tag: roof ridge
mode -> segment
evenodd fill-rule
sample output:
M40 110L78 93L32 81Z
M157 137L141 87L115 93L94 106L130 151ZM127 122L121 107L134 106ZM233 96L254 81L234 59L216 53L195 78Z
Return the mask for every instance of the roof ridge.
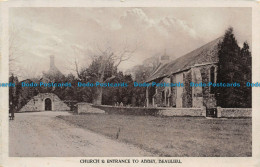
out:
M189 52L184 55L177 58L165 64L152 73L150 77L147 80L147 82L149 82L156 79L164 77L176 72L180 72L184 70L185 69L187 70L188 67L198 63L198 61L203 61L199 63L205 63L203 59L203 58L206 59L207 58L211 60L205 60L206 62L209 61L213 61L210 59L217 59L216 55L213 53L212 55L204 54L203 55L203 51L207 51L207 49L214 50L216 45L218 45L219 41L223 40L224 35L219 37L201 46L196 49ZM190 60L185 60L187 59L192 59Z
M223 36L216 38L216 39L206 43L207 44L205 44L201 46L196 49L189 52L173 60L166 64L171 64L169 63L176 61L174 60L180 59L185 56L197 51L210 44L220 40L220 39L224 37L225 36Z

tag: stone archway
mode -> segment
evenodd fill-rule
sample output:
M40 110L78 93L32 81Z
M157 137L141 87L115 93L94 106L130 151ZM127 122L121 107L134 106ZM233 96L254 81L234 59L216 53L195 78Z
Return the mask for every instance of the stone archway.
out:
M46 98L44 102L45 104L45 111L51 111L52 109L52 102L50 98Z

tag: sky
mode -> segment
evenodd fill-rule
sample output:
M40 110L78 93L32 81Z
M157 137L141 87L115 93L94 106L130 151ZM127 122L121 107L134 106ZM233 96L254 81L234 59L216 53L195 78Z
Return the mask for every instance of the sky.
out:
M171 59L175 59L223 35L228 27L233 27L236 39L241 47L245 40L251 45L251 28L252 30L251 8L186 8L153 8L149 7L145 8L126 8L124 7L110 8L48 8L44 7L40 8L10 8L9 23L10 27L9 32L10 37L15 41L11 44L17 49L14 53L18 58L16 64L21 69L27 73L27 77L34 77L49 69L49 56L54 54L56 67L64 74L73 73L74 66L74 59L78 60L80 67L86 67L92 61L89 55L110 47L114 52L119 53L125 48L135 51L130 59L120 64L119 69L123 71L132 68L136 65L142 64L145 59L154 56L163 55L165 52Z

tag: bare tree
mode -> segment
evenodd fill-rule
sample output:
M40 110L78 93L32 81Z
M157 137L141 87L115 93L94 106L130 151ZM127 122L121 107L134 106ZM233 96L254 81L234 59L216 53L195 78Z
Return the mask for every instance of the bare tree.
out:
M15 74L17 76L21 75L19 74L21 70L17 64L19 60L22 56L21 51L19 47L18 38L20 30L12 26L10 26L9 33L9 74Z
M75 45L71 45L71 49L73 54L71 58L69 59L67 59L67 64L65 68L69 71L71 71L76 74L77 79L82 80L81 71L83 70L82 66L86 67L88 66L88 62L86 62L82 60L80 60L81 58L79 57L84 57L82 56L86 55L85 51L84 51L77 46Z
M100 65L98 73L100 74L98 80L100 83L107 82L108 82L115 78L114 74L110 77L105 79L104 76L105 70L109 62L113 62L115 69L117 69L120 64L125 61L129 60L136 51L138 49L138 45L137 44L132 48L131 49L127 41L125 41L122 45L121 49L118 50L114 49L110 46L104 47L102 48L97 45L97 48L96 53L93 54L93 56L97 58L101 58L101 65ZM98 87L97 92L97 96L92 103L100 105L102 102L102 87Z
M136 51L141 45L136 42L134 46L130 47L130 46L127 40L126 40L120 44L122 45L118 47L112 47L111 43L107 41L101 47L100 44L94 44L94 49L91 49L87 50L87 53L82 53L84 52L76 47L72 47L74 54L73 67L74 65L73 71L76 72L78 78L81 80L83 79L81 75L82 68L81 70L80 68L78 56L84 54L84 55L89 57L92 62L96 60L100 60L99 65L97 73L97 75L95 75L97 81L101 83L109 82L117 76L113 75L107 78L105 78L105 71L111 61L113 63L114 69L117 69L120 64L125 61L129 60ZM98 87L97 90L96 94L96 98L94 98L93 103L96 104L100 105L102 101L102 87ZM116 48L121 48L119 49Z
M74 61L73 59L74 63L73 61L74 67L74 69L73 69L76 73L78 78L80 79L81 78L80 75L80 67L78 58L79 54L81 54L83 53L79 50L80 49L75 46L71 46L73 50L74 56Z

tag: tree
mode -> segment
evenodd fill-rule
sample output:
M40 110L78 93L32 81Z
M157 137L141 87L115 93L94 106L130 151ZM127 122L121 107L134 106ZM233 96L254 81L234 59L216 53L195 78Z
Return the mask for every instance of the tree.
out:
M87 82L92 83L101 82L99 83L107 82L114 78L114 77L117 71L116 67L114 67L112 60L107 59L107 60L104 64L103 60L104 58L100 56L93 60L89 67L86 68L82 70L81 71L79 74L80 77L80 81L83 82L87 83ZM97 104L101 104L102 100L102 88L100 87L92 87L90 88L86 88L84 94L84 96L86 96L85 100L87 100L88 102L90 99L92 103Z
M244 107L252 107L252 87L247 87L246 84L248 82L252 83L252 60L251 53L249 49L249 46L247 42L244 42L243 47L240 53L243 66L242 65L242 70L244 75L243 76L244 81L242 87L243 85L243 89L244 93L243 95L245 103L244 102Z
M249 92L245 92L245 87L246 77L247 73L250 73L251 67L248 52L248 45L244 45L244 49L241 50L237 43L237 41L233 33L233 28L229 28L226 32L224 36L223 40L219 45L218 55L219 57L218 68L217 83L240 83L241 87L220 87L216 88L215 94L217 99L218 106L230 108L228 107L246 107L245 98L249 96Z
M120 50L113 48L109 45L109 43L106 44L106 47L101 47L97 46L97 49L90 54L90 57L91 55L93 61L89 69L95 69L91 71L88 71L88 76L94 76L97 82L103 83L108 82L109 82L116 77L115 75L117 72L118 67L121 63L130 59L137 49L138 44L137 46L136 44L131 50L127 42L125 42ZM96 104L100 105L102 102L102 87L97 87L95 92L95 96L93 99L93 103Z
M123 62L129 60L138 48L141 45L136 43L134 46L130 46L126 40L118 45L113 47L114 43L107 40L104 40L98 44L94 44L92 48L86 51L76 46L72 46L74 53L74 59L73 63L74 68L72 69L76 74L79 81L84 82L89 81L93 81L102 83L109 82L116 77L117 70L119 65ZM102 87L91 88L92 95L89 97L87 91L83 96L87 95L85 100L89 100L92 96L92 103L101 105L102 101ZM88 62L86 61L83 62L83 65L80 66L78 56L81 55L89 57L91 61L90 65L88 67ZM82 68L80 67L85 66Z
M125 75L121 72L117 72L119 73L115 74L115 78L110 82L117 83L125 83L129 86L125 87L107 87L103 89L102 100L102 104L109 105L114 105L117 103L119 103L120 105L121 101L124 105L130 105L131 103L132 98L133 94L133 83L132 76L130 75Z
M152 73L154 67L152 66L146 66L144 63L143 65L137 66L136 65L134 76L135 74L135 81L141 83L147 82L146 81L151 74L151 71ZM133 91L133 94L132 105L137 106L145 106L146 94L146 87L135 87Z

